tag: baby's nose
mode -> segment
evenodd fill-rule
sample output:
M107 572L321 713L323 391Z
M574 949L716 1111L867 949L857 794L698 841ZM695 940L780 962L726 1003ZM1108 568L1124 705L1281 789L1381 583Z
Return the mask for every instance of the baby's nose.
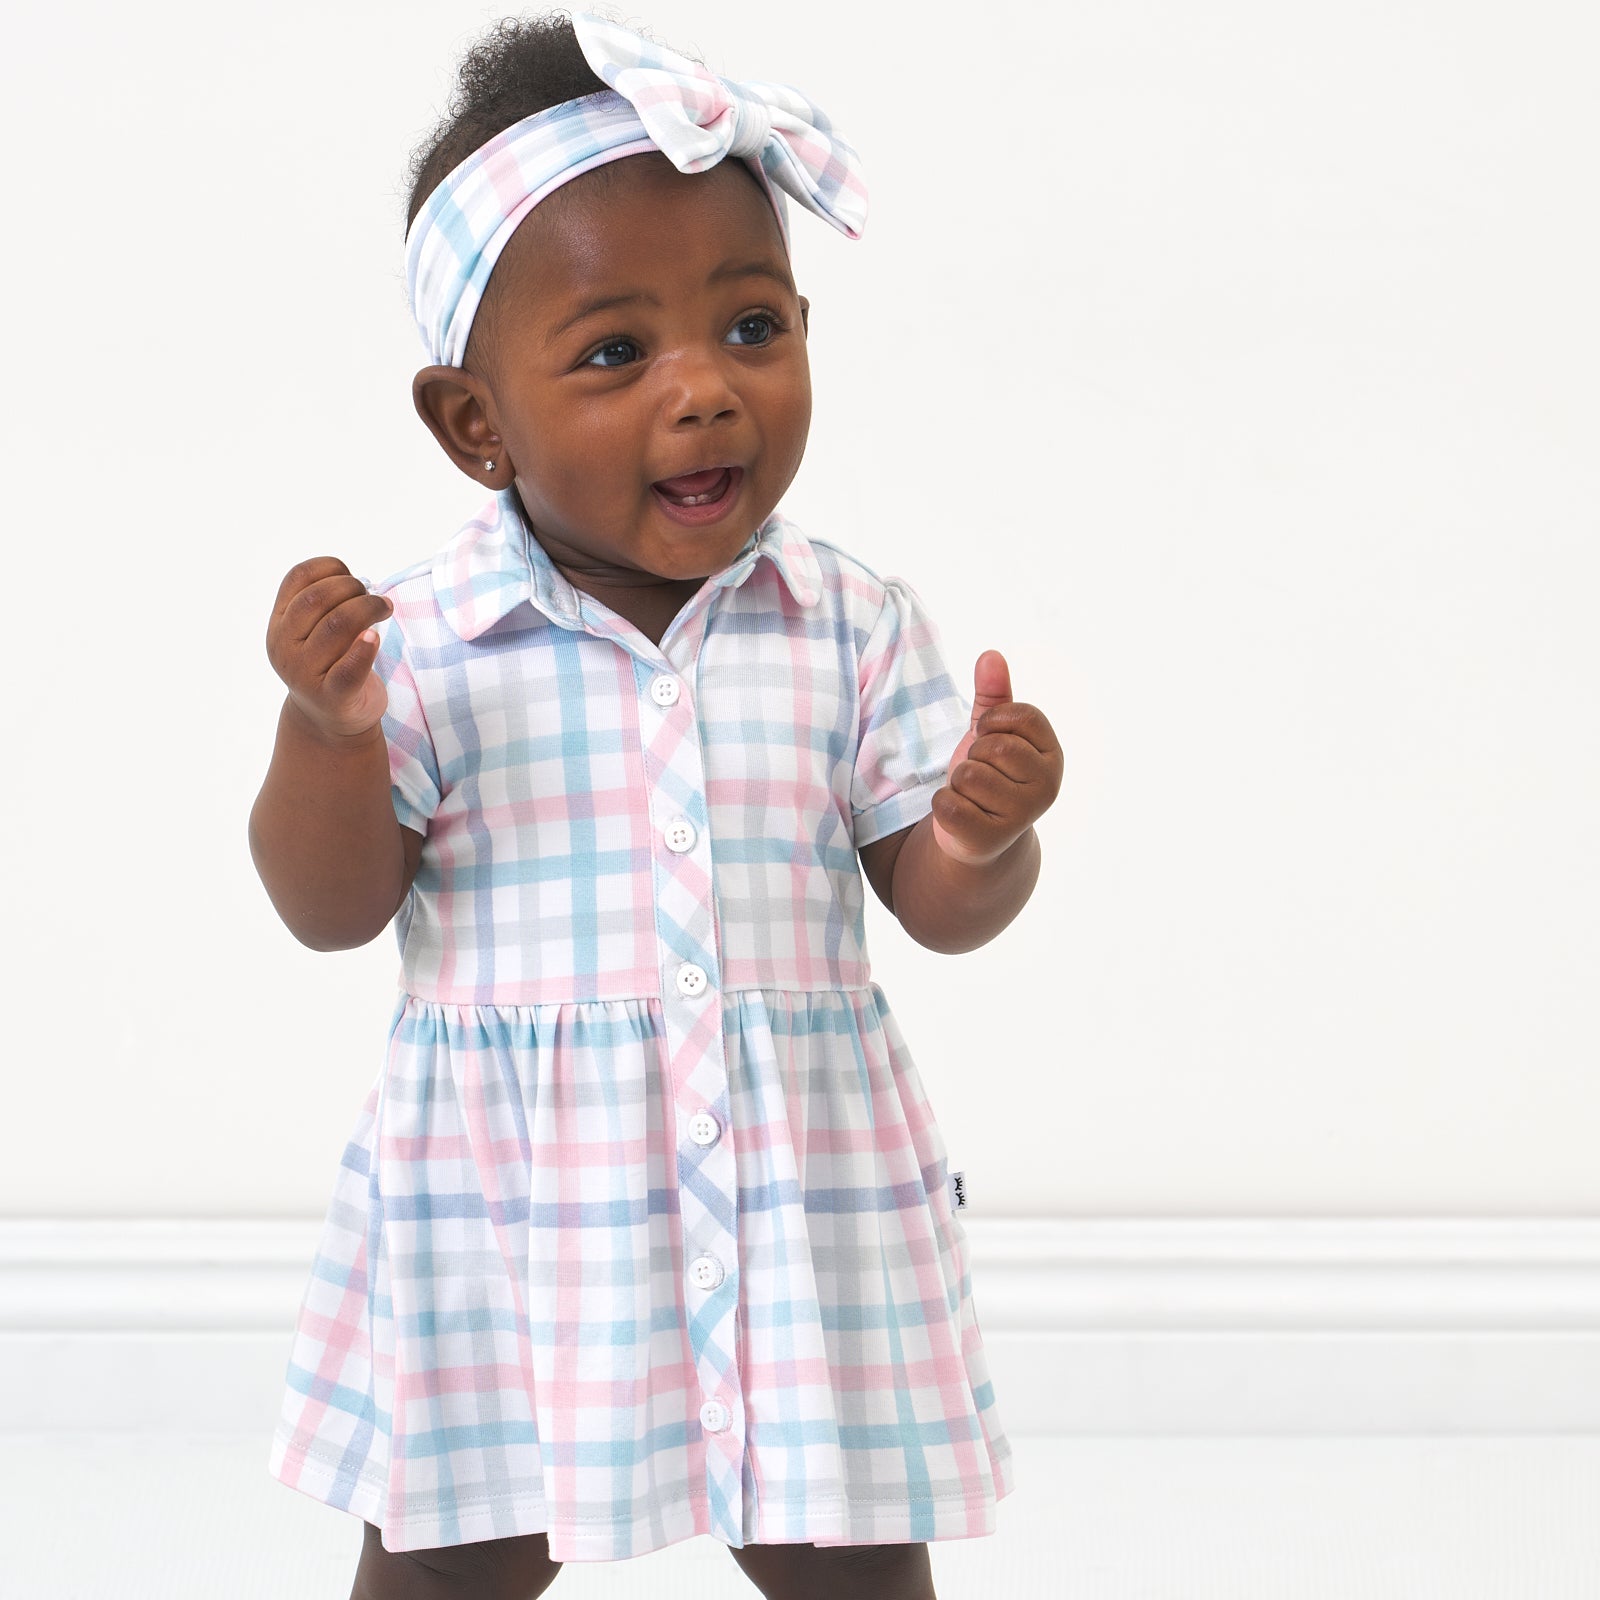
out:
M704 424L736 414L740 403L724 359L717 353L687 349L671 365L671 389L668 402L674 422L679 425Z

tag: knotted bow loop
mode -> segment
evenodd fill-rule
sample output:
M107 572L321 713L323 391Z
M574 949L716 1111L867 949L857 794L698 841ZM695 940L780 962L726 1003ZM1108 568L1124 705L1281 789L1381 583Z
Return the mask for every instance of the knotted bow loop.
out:
M730 155L758 163L772 183L853 239L859 237L865 221L866 195L857 152L834 133L828 119L804 94L788 85L723 79L677 53L594 16L580 13L572 21L585 58L602 81L632 104L651 139L681 172L702 172Z
M736 94L732 98L735 125L728 151L731 156L743 158L759 157L773 131L773 120L770 108L765 101L754 98L747 94Z

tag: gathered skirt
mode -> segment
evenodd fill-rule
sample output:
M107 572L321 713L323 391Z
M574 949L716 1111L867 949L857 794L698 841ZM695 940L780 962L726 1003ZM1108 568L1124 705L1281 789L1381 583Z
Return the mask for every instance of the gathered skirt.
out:
M683 1241L676 1109L660 999L470 1007L401 997L383 1066L344 1154L296 1326L268 1469L278 1480L379 1526L386 1549L415 1550L546 1531L554 1560L622 1560L701 1533L730 1543L874 1544L967 1537L993 1532L995 1503L1012 1489L1010 1448L999 1421L972 1295L967 1242L950 1193L945 1147L915 1067L878 986L817 991L747 990L723 995L728 1127L699 1119L696 1140L732 1139L738 1189L722 1241ZM734 1347L724 1353L733 1405L706 1402L706 1351L693 1326L707 1258L723 1255L737 1292Z

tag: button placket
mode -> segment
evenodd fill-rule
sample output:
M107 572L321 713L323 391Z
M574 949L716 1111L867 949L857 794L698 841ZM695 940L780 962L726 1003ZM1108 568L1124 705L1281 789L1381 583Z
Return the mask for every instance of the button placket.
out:
M697 636L672 640L675 676L641 660L636 669L640 696L650 702L640 713L650 805L659 969L676 1142L678 1216L687 1285L688 1331L699 1391L716 1410L721 1426L705 1424L705 1468L713 1534L732 1544L744 1542L744 1431L735 1319L738 1299L737 1185L733 1141L728 1135L729 1089L704 768L697 719L689 694Z

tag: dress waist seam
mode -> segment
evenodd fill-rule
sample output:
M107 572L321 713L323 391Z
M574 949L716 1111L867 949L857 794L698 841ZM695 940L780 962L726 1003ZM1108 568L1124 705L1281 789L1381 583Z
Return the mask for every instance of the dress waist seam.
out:
M534 1009L561 1006L598 1006L615 1004L662 1003L663 997L660 992L594 997L569 997L540 1000L482 997L468 999L433 996L410 990L401 985L397 992L401 1000L464 1010L507 1008L514 1009ZM796 984L748 984L720 990L725 1001L747 994L851 995L872 993L880 987L871 979L859 984L800 985Z

